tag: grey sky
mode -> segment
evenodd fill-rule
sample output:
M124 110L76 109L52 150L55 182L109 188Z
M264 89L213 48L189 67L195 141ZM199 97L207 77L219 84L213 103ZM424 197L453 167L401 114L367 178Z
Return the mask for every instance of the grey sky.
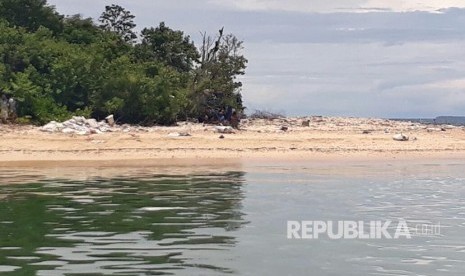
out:
M139 28L156 25L163 20L170 27L183 30L197 42L200 30L214 34L222 26L245 41L245 53L250 62L246 76L242 79L244 84L243 93L245 104L251 109L266 109L284 112L288 115L305 115L309 114L388 117L431 117L439 115L465 115L465 0L425 0L421 1L389 0L290 0L286 1L270 0L171 0L137 0L49 0L61 13L70 14L80 13L97 19L105 5L114 3L122 5L134 14Z

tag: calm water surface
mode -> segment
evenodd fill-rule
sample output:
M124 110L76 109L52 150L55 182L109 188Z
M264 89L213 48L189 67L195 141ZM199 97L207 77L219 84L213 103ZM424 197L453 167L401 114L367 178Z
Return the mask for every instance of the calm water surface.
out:
M0 168L0 275L465 275L465 163L442 162L441 165L432 163L395 165L391 164L328 165L302 164L257 164L233 167L214 167L204 170L190 171L173 169L145 168L140 170L119 168L116 173L106 174L104 169L91 172L85 168L26 169ZM287 240L287 220L360 220L364 221L405 219L408 223L441 224L440 235L413 235L411 239L348 239L332 240L324 237L314 240Z

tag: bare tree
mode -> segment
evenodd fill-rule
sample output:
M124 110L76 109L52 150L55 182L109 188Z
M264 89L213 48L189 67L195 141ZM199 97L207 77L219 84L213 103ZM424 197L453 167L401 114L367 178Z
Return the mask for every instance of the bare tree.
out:
M247 60L241 53L243 42L238 39L232 34L224 35L224 28L220 28L217 36L213 38L205 33L201 33L202 37L202 44L199 49L200 53L200 58L199 65L194 72L194 79L192 87L192 102L194 103L193 110L194 113L204 113L206 109L222 109L228 106L238 109L242 109L242 98L240 92L241 82L236 80L238 75L243 75L247 64Z

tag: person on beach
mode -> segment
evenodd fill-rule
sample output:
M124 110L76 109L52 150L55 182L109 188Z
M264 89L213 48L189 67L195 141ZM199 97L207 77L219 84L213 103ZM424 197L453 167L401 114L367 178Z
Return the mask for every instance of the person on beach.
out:
M232 114L234 110L233 109L231 106L228 106L226 110L225 119L226 121L230 121L231 119Z
M8 101L9 114L8 115L11 121L14 122L15 122L17 117L16 104L16 100L12 97L10 97L10 99Z
M234 129L239 129L239 125L240 119L237 113L237 111L233 111L231 116L230 121L231 127L236 128Z
M1 99L0 106L0 117L3 124L7 123L8 115L8 100L5 94L3 94Z
M221 109L217 116L217 118L219 122L219 123L223 123L225 120L225 114L224 109Z

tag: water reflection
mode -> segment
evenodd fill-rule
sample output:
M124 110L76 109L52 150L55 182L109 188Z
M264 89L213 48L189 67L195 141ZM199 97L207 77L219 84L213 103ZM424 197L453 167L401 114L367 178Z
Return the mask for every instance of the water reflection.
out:
M462 275L465 270L465 180L463 173L465 167L463 163L391 164L386 163L330 166L326 164L257 164L253 166L208 166L186 173L192 166L160 168L110 168L79 171L75 168L0 169L0 182L18 181L23 184L0 184L0 275L225 275L379 275ZM286 233L288 220L357 221L397 221L404 218L409 223L441 224L441 235L424 236L413 233L413 239L352 239L332 240L324 237L313 240L289 240Z
M244 172L230 172L219 174L203 174L179 176L165 175L144 175L136 179L118 178L112 180L95 178L87 181L71 181L57 180L39 181L21 185L0 185L0 237L0 264L9 264L0 268L2 275L146 275L177 274L187 267L191 272L197 270L213 274L234 272L229 268L218 266L210 259L200 257L207 251L229 250L237 241L231 233L246 223L243 216L241 202L244 196L242 188L244 177Z

